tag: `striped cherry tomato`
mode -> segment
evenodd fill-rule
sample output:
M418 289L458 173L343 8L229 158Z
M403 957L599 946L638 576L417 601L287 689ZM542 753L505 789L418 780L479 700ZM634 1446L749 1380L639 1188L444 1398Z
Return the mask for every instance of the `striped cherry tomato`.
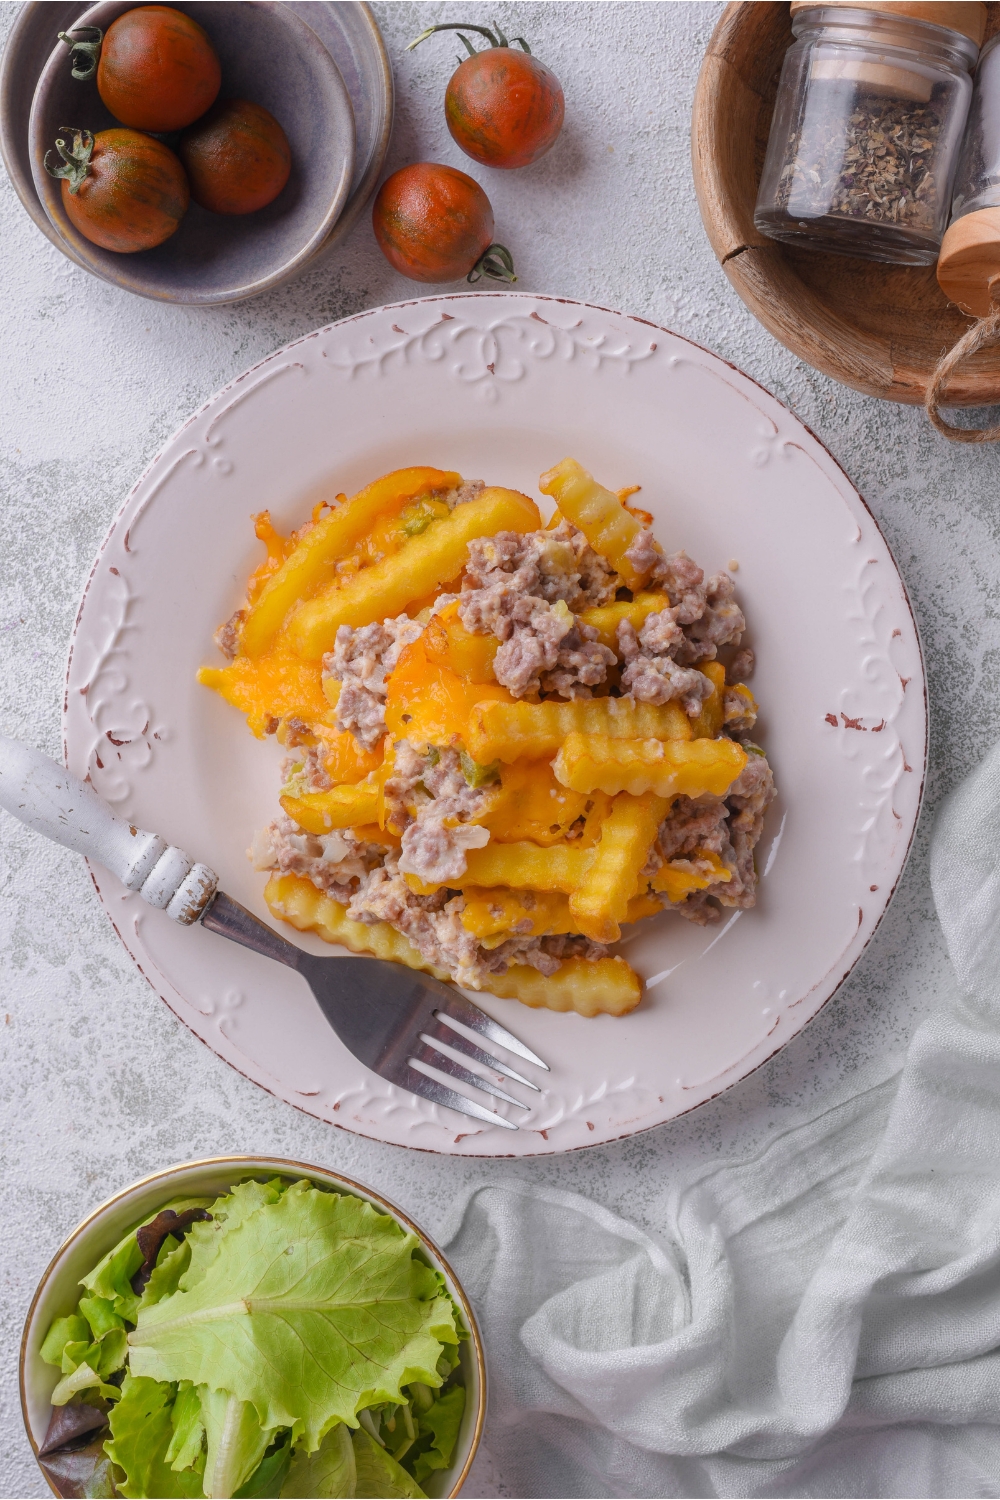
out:
M187 14L168 5L150 4L126 11L109 26L101 44L97 73L98 94L112 115L125 125L146 131L167 132L182 129L200 117L215 102L221 83L220 61L205 30Z
M264 107L245 100L218 101L206 114L183 133L177 149L188 175L193 200L201 206L219 214L238 215L250 213L266 206L283 190L291 171L291 152L285 133L276 119Z
M120 127L93 135L87 130L74 130L69 146L62 137L55 143L62 162L51 166L47 152L44 165L51 175L62 180L62 205L70 221L85 238L107 250L126 254L153 248L173 235L188 207L189 191L184 169L175 153L150 135Z
M489 199L477 182L462 171L442 164L418 163L399 169L382 184L373 207L373 228L380 248L397 271L413 280L434 283L454 281L463 276L474 282L484 275L502 281L516 281L509 251L492 243L495 219Z
M446 123L453 138L465 153L483 165L504 169L520 168L537 160L551 148L561 131L564 117L564 93L556 76L533 56L524 38L514 39L523 50L517 52L498 28L443 23L429 28L409 45L413 48L435 32L444 30L477 31L488 39L491 46L477 53L463 34L461 38L470 55L462 61L447 85L445 104Z

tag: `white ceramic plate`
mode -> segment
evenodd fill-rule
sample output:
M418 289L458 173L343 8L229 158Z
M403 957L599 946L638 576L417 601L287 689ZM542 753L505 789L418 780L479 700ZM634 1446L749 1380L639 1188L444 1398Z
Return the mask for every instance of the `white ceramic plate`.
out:
M759 735L774 768L780 796L769 812L757 859L762 878L757 908L704 930L670 913L644 922L627 941L626 955L648 984L641 1006L627 1018L580 1019L486 997L482 1003L553 1065L548 1087L516 1134L461 1118L383 1083L342 1048L298 976L200 929L180 929L95 868L99 895L129 951L166 1003L221 1057L274 1094L323 1119L379 1140L455 1154L536 1155L610 1141L672 1119L733 1085L787 1042L834 993L873 933L902 869L919 809L925 762L926 708L920 646L903 585L871 514L829 454L789 411L723 360L646 322L563 299L482 293L434 297L373 311L315 333L280 351L221 391L168 443L130 494L97 559L78 619L69 664L65 724L67 763L121 811L219 870L223 888L266 920L262 878L244 857L252 832L275 815L281 747L252 740L240 715L194 681L198 664L218 660L211 633L242 601L245 578L260 554L249 515L268 507L280 529L302 523L318 491L349 491L398 466L426 463L537 494L537 475L570 453L612 487L638 483L665 548L684 548L709 571L737 560L739 595L758 657ZM316 953L330 949L286 932Z

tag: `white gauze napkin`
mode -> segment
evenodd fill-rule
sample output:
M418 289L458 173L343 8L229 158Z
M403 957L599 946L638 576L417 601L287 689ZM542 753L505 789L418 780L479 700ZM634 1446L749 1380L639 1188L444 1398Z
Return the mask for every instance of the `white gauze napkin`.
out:
M902 1073L772 1139L756 1158L724 1163L683 1182L665 1182L663 1231L657 1238L576 1194L514 1182L475 1190L448 1251L480 1314L490 1363L491 1397L485 1460L473 1473L499 1494L521 1496L958 1496L1000 1493L1000 756L999 746L942 806L930 853L933 891L958 983L911 1040Z

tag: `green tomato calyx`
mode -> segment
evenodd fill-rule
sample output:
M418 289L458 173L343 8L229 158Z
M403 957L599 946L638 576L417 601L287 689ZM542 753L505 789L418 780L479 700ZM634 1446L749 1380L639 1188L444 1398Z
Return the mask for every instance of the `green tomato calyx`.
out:
M440 23L429 27L407 46L406 50L411 50L437 32L447 30L457 30L470 56L477 55L475 50L463 32L468 31L475 32L487 38L491 48L511 48L515 45L519 45L525 53L530 54L531 49L524 37L517 37L509 41L498 26L494 25L492 29L483 26L461 23Z
M95 27L74 28L71 32L62 31L58 32L58 39L64 42L70 49L71 75L74 79L84 81L94 76L97 70L103 38L102 29Z
M511 252L504 246L494 243L485 250L468 274L467 280L470 284L474 284L484 277L491 279L512 283L517 281Z
M76 194L89 173L95 138L89 130L62 126L61 130L67 135L72 135L72 145L67 149L66 140L61 136L56 139L55 148L63 159L60 164L50 165L51 150L46 152L43 163L45 169L52 177L68 181L71 194Z

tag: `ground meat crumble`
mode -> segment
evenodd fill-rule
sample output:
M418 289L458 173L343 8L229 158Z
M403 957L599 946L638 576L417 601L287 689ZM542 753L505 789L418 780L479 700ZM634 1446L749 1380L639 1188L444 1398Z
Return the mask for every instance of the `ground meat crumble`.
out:
M289 756L282 762L283 794L299 797L329 790L334 785L324 763L326 747L320 742L307 747L303 757Z
M620 580L578 529L564 520L557 528L526 534L507 532L471 542L458 611L466 629L477 634L494 634L502 643L493 663L497 681L518 697L542 691L566 698L590 696L594 687L605 682L608 667L615 663L614 653L598 641L597 631L574 617L574 613L612 600Z
M621 679L621 689L641 701L660 705L676 698L691 718L700 714L702 702L712 693L712 684L693 664L716 658L719 647L740 642L746 619L734 600L735 586L728 573L718 573L705 582L703 571L682 551L667 557L657 554L650 581L661 585L673 602L668 609L648 615L638 633L628 619L619 624L617 634L619 654L626 666ZM742 704L736 712L737 695L731 698L732 718L742 717ZM744 654L752 664L752 652Z
M757 877L752 854L762 832L764 813L775 795L773 777L765 756L753 749L748 752L747 765L724 799L713 797L695 799L679 796L661 826L644 874L652 876L665 863L681 859L686 867L708 874L710 866L693 857L698 849L716 855L729 871L729 881L717 881L677 903L664 903L701 926L720 919L720 906L747 910L755 904Z
M459 505L478 499L485 487L485 482L481 480L464 481L461 486L444 493L442 497L452 510Z
M305 832L289 818L281 817L255 834L248 856L255 870L304 875L318 888L340 901L348 901L364 882L372 871L381 864L386 852L384 846L360 841L352 830L340 830L317 836Z
M648 616L639 634L627 619L620 622L617 632L619 655L626 666L621 678L621 688L639 701L661 705L676 698L689 716L698 717L703 701L712 693L712 684L706 676L696 669L680 666L670 653L676 646L673 635L683 639L683 634L676 622L676 610L668 609Z
M392 824L402 833L402 850L399 865L401 874L412 874L428 884L459 880L467 868L467 850L486 846L490 832L470 821L484 812L491 794L489 788L470 786L462 772L460 755L452 749L418 751L406 740L396 744L393 774L385 784L386 807Z
M654 539L652 529L646 526L641 528L624 555L625 559L642 579L648 578L663 560L663 553Z
M235 658L239 648L241 631L248 611L244 608L236 611L215 633L213 639L219 650L231 661Z
M366 749L372 750L385 734L386 679L395 666L404 647L420 637L424 625L404 615L395 618L357 628L342 624L338 629L333 650L323 658L323 675L341 683L341 689L337 704L337 728L349 730Z

